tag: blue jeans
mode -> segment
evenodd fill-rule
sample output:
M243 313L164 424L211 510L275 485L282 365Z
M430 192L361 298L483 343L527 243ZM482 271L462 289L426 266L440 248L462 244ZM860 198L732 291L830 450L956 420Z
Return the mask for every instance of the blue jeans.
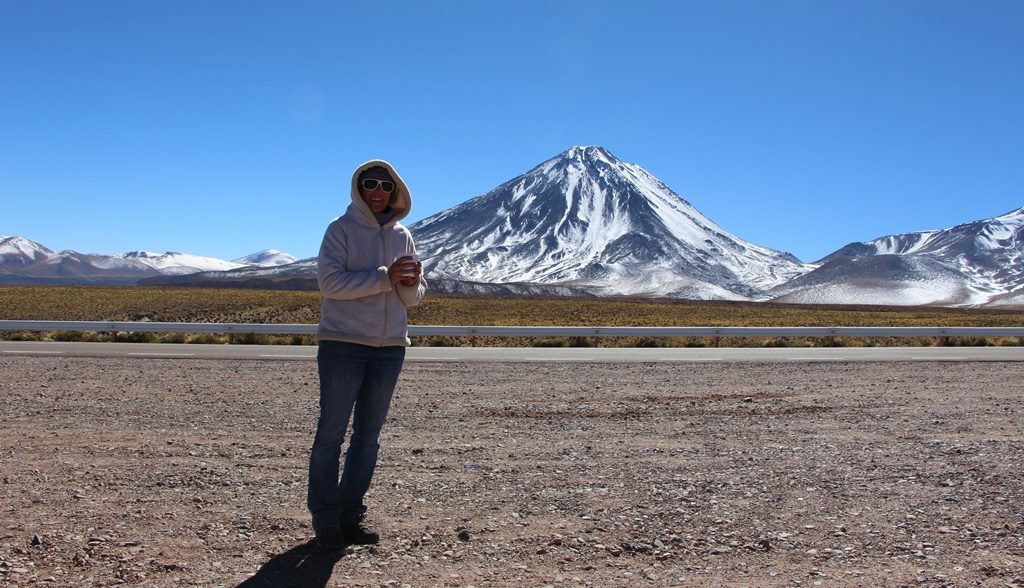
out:
M318 366L320 382L320 414L310 458L307 500L314 529L355 523L363 517L367 509L363 502L376 466L379 449L379 433L384 423L405 357L405 347L374 347L335 341L321 341L318 350ZM340 451L351 417L352 433L346 453L344 468L339 482Z

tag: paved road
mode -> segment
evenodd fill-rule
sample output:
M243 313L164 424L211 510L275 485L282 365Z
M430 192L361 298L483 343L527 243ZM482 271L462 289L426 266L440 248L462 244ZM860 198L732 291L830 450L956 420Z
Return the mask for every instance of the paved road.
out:
M590 348L482 348L460 347L410 347L407 356L410 361L445 362L655 362L791 362L910 361L1024 361L1024 347L915 347L893 348ZM102 343L24 342L0 341L0 356L30 356L173 358L287 360L315 360L316 348L312 346L289 346Z

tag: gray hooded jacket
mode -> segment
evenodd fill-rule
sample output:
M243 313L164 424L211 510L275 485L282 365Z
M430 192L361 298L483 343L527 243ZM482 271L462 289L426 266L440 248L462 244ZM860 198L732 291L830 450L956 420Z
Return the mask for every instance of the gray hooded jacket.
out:
M412 201L408 187L390 164L382 160L373 160L360 165L353 174L351 184L351 201L344 215L331 222L325 233L318 257L318 285L322 295L321 316L316 338L318 342L326 340L341 341L371 346L409 346L406 308L420 304L427 285L422 278L417 285L409 287L400 285L393 287L388 277L388 268L396 258L416 251L410 231L398 222L411 211ZM392 217L382 226L359 194L357 183L360 172L374 166L382 166L388 170L396 185L391 201Z

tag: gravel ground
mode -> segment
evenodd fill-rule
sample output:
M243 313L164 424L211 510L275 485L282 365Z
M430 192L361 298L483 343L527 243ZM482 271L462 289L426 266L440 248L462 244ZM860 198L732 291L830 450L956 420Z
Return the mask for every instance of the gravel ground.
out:
M317 410L317 376L312 362L0 357L0 586L646 586L1024 586L1024 408L1020 405L1024 363L977 363L407 364L383 438L380 464L369 498L371 522L383 533L381 545L330 554L313 547L304 502L307 457Z

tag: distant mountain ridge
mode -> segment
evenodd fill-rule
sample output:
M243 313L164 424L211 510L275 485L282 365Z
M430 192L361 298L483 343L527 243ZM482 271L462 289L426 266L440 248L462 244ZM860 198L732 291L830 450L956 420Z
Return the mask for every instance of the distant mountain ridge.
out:
M85 254L70 250L57 252L21 236L0 238L0 283L69 284L133 284L146 277L187 275L202 272L222 272L236 269L256 266L256 262L244 263L227 261L209 257L177 252L169 252L161 254L143 251L133 251L122 254ZM248 257L266 258L267 265L276 265L286 258L295 258L287 254L265 255L261 252Z
M903 233L850 244L808 265L789 254L746 242L722 229L639 165L622 162L602 147L574 147L486 193L411 225L433 293L502 296L625 296L770 301L787 303L1024 307L1024 207L993 218L968 222L948 229ZM161 284L301 289L316 289L316 258L300 259L268 249L233 261L176 253L155 254L141 251L109 256L52 250L23 237L0 237L0 283L84 283Z
M775 301L798 303L817 303L834 300L850 299L869 304L964 306L1020 304L1024 290L1024 207L996 217L965 223L948 229L913 232L882 237L870 241L851 243L820 260L816 269L774 289Z
M217 287L235 287L277 289L317 290L317 258L308 258L282 265L261 267L255 266L242 267L226 271L206 271L185 275L172 276L162 275L146 278L139 281L139 285L167 285Z

